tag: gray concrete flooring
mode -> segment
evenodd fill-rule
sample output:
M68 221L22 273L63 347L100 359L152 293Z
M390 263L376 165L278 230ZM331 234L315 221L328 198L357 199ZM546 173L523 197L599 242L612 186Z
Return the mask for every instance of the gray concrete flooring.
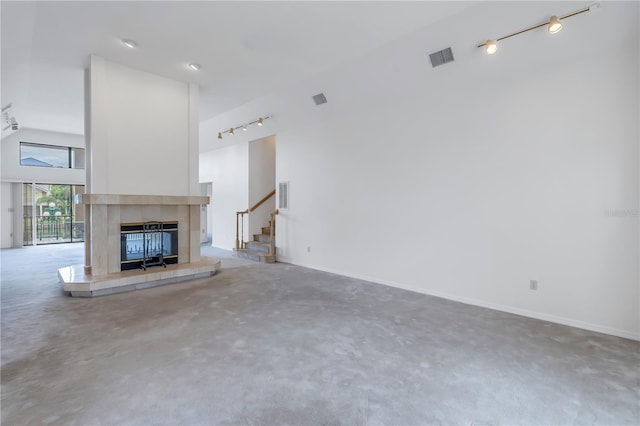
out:
M233 258L229 252L203 247L204 254L222 257L222 271L212 278L91 299L65 297L56 278L56 268L82 262L82 244L2 250L1 255L1 367L2 371L1 418L3 425L44 424L109 425L185 424L259 424L263 425L370 424L424 425L429 424L640 424L640 346L637 342L476 307L285 264L264 265Z

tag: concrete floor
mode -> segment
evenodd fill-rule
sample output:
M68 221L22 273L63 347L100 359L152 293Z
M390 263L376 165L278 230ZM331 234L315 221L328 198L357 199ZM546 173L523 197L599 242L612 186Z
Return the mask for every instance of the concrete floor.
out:
M232 258L226 252L203 247L204 254L221 257L223 270L212 278L93 299L66 298L56 277L56 268L82 262L82 244L2 250L1 315L2 425L71 424L83 425L210 424L352 424L640 424L640 343L476 307L285 264L263 265Z

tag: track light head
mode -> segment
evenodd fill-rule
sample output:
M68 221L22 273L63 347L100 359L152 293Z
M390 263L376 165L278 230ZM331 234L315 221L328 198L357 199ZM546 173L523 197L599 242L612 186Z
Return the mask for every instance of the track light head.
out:
M264 118L260 117L257 122L258 127L259 126L263 126L263 119Z
M234 129L232 128L229 129L229 133L232 137L235 133L234 132Z
M497 45L495 41L491 40L487 40L485 44L486 52L490 55L496 53L497 49Z
M9 109L12 105L10 104L3 108L2 117L3 125L5 124L7 125L2 128L2 131L5 131L9 129L15 131L19 129L19 126L17 121L14 117L10 117L9 114Z
M220 132L218 132L218 139L222 139L222 133Z
M548 32L551 34L555 34L561 31L562 29L562 24L560 20L557 16L552 16L549 22L548 27Z

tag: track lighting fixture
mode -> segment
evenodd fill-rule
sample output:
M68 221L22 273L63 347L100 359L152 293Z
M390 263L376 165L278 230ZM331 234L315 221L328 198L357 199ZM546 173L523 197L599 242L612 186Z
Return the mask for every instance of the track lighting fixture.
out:
M490 39L483 43L476 46L479 48L484 48L489 55L494 54L497 50L497 43L508 38L516 36L541 27L547 27L550 34L556 34L561 31L563 27L562 22L564 20L571 17L598 9L601 5L598 3L594 3L580 10L560 17L552 16L548 22L541 23L496 39L494 40Z
M14 116L10 116L10 110L13 104L8 104L2 108L2 116L3 124L2 131L5 131L9 129L15 131L19 129L18 123Z
M272 116L267 116L263 117L260 117L257 119L247 123L238 126L232 127L227 130L222 131L218 132L218 136L217 138L221 140L223 138L223 134L227 133L232 136L234 135L236 130L241 129L245 132L248 131L249 126L255 124L258 126L263 126L265 120L274 117Z
M14 131L18 130L19 126L15 118L13 117L9 118L5 112L4 120L6 125L1 129L4 131L10 129Z
M549 22L548 27L548 32L551 34L555 34L562 30L562 24L558 18L557 16L552 16Z

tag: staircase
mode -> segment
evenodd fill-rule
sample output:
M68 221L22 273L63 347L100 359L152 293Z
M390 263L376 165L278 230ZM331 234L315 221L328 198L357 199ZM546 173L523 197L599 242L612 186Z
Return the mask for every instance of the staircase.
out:
M237 257L264 263L274 263L276 259L275 252L275 219L272 215L272 219L269 222L268 226L261 228L261 234L253 234L253 241L245 242L243 244L243 248L235 250ZM270 234L272 220L274 229L273 238Z

